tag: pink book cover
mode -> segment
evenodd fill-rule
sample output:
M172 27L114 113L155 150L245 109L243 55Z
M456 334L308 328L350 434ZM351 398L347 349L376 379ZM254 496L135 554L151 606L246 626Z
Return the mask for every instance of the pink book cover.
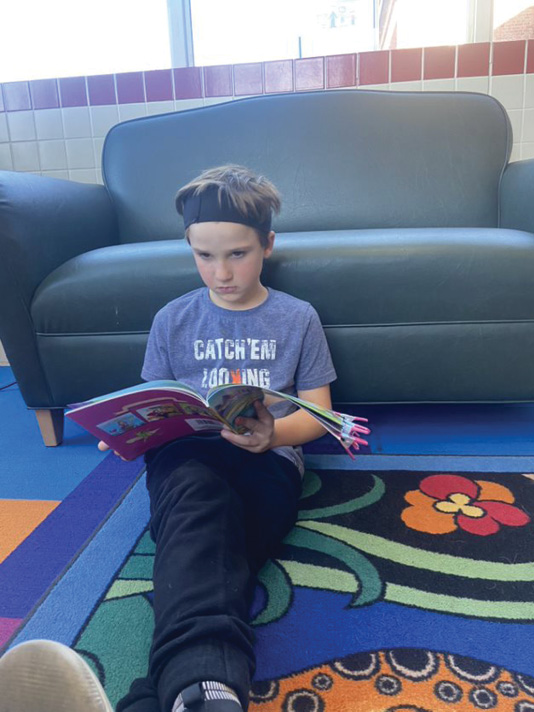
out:
M222 424L199 398L193 395L175 390L144 387L140 390L127 389L116 397L97 399L79 405L65 415L103 441L127 460L132 460L148 450L180 437L207 432L217 432L221 430Z

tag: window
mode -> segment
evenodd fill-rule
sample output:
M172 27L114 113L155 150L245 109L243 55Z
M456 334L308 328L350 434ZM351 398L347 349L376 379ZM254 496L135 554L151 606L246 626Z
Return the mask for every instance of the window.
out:
M19 0L2 4L2 40L0 44L0 82L97 74L166 68L171 66L167 6L166 0L94 0L82 3L76 0Z
M469 41L470 27L470 10L474 0L381 0L380 4L379 27L380 47L386 49L460 44Z
M375 6L373 0L191 0L191 14L193 34L195 65L206 65L249 62L344 53L375 49Z

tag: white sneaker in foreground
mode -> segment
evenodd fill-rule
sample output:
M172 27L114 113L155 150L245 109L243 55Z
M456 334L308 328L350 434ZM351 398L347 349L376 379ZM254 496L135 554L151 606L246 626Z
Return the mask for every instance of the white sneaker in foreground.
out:
M65 645L50 640L33 640L18 645L7 652L0 659L0 712L113 712L112 707L97 677L81 656Z

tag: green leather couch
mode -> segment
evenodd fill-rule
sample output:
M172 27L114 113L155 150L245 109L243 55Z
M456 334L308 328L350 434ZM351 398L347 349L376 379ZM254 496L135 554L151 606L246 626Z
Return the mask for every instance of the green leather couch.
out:
M144 349L153 314L168 301L200 285L173 201L177 189L205 168L229 162L243 164L267 175L281 189L284 210L274 223L277 239L274 254L265 267L265 283L312 302L321 316L339 375L332 392L337 403L507 402L534 401L534 161L509 163L513 135L504 108L490 96L466 93L415 93L342 90L250 98L183 112L137 119L114 126L106 138L103 155L104 185L87 185L21 173L0 172L0 336L28 407L37 410L47 443L59 443L65 405L139 382Z

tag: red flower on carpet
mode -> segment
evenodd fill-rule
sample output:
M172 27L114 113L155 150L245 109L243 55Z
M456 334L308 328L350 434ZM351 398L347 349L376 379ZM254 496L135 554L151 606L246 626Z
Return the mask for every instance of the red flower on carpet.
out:
M530 517L522 510L513 504L515 500L513 493L502 485L492 482L480 480L474 481L456 474L437 474L425 478L421 481L419 489L406 492L405 499L411 505L402 511L401 517L404 523L412 529L431 534L444 534L452 532L459 528L472 534L486 536L497 533L502 526L520 527L530 523Z

